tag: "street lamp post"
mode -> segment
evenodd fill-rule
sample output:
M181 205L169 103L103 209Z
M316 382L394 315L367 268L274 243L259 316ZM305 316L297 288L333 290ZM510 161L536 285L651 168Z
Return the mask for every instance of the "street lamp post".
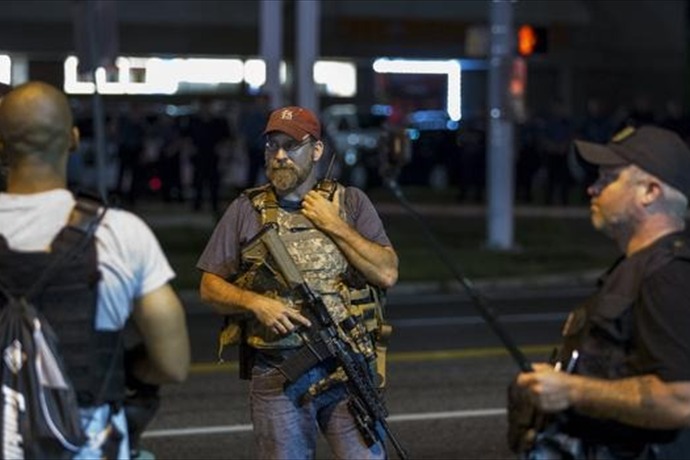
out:
M511 113L507 98L509 79L509 70L512 63L514 43L513 22L513 0L492 0L490 6L490 60L488 94L489 107L488 114L489 135L488 152L487 185L488 210L487 214L488 234L487 248L498 250L512 250L514 242L513 208L514 194L514 135Z

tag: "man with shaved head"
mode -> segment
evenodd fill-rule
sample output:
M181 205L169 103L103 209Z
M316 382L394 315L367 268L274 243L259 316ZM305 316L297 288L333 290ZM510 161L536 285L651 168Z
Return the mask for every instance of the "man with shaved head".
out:
M74 458L130 458L127 424L123 407L126 377L128 387L151 389L162 383L179 382L186 378L190 359L189 344L184 312L179 300L169 283L174 274L154 235L140 218L124 210L108 209L96 230L92 246L96 256L91 259L98 276L88 282L89 293L72 302L70 313L77 316L82 309L95 309L91 330L65 327L71 319L48 314L55 302L68 300L46 294L34 300L50 321L61 342L84 343L76 352L62 350L69 374L76 388L84 427L88 440ZM0 260L17 260L16 265L0 264L0 282L24 280L24 285L10 287L15 293L24 291L36 277L23 262L26 254L56 252L77 201L66 188L68 155L77 148L79 137L66 96L53 86L40 82L30 82L12 89L0 103L0 151L8 166L7 191L0 194ZM125 367L120 332L131 315L144 343L141 352L133 354ZM92 354L85 359L93 359L89 378L77 374L70 365L74 357L70 353ZM100 349L92 349L93 337L98 337ZM104 359L97 351L113 358Z
M79 136L77 128L73 126L72 116L67 99L63 94L51 86L37 81L19 87L4 98L0 108L0 127L6 160L8 164L8 182L12 181L12 187L18 194L34 191L36 187L46 190L65 184L68 152L75 149L78 143Z

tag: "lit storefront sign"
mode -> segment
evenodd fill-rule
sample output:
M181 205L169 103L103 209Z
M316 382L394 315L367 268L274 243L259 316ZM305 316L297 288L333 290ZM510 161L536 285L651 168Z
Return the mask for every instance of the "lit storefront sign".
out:
M457 60L420 60L398 59L380 58L375 61L373 65L374 71L379 73L406 74L428 74L447 75L448 80L446 102L448 115L451 120L456 121L461 120L461 63Z
M252 93L257 93L266 82L266 66L262 59L250 59L246 60L234 59L176 58L170 59L156 58L119 57L116 61L116 68L109 72L100 67L95 73L95 79L81 77L77 71L78 58L71 56L64 61L64 90L69 94L93 94L96 89L102 94L155 94L170 95L188 91L213 91L220 85L233 85L246 83ZM352 63L337 61L317 61L314 66L314 80L325 95L340 97L353 97L356 93L356 66ZM286 82L286 65L281 63L281 82Z
M182 84L213 86L224 84L236 84L243 81L244 69L243 62L238 59L176 59L121 57L116 60L116 69L109 74L104 68L99 68L95 73L95 82L81 79L77 71L78 59L70 55L65 61L64 67L65 75L64 90L70 94L91 94L97 89L100 94L176 94Z
M0 83L11 84L12 61L9 55L0 55Z

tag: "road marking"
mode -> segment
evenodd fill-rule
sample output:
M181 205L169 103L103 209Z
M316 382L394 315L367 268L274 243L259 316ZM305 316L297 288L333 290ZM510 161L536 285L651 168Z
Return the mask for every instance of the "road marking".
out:
M507 350L502 347L485 348L471 348L455 350L444 350L390 353L386 359L390 362L410 362L433 361L508 356ZM503 408L465 410L391 415L387 421L396 422L422 421L461 418L469 418L503 416L507 411ZM240 425L214 426L194 428L149 430L143 433L142 438L157 438L217 434L238 433L249 432L253 429L251 424L244 424ZM190 372L195 373L236 372L239 364L235 361L226 361L222 363L193 363ZM538 354L545 355L551 351L555 345L536 345L520 347L525 354Z
M420 351L418 352L401 352L388 354L387 359L388 362L423 362L462 359L506 356L510 355L504 347L488 347L486 348L472 348L453 350ZM520 347L521 351L526 354L545 355L551 352L556 344L550 345L536 345Z
M393 422L421 421L460 418L460 419L469 418L501 416L506 414L506 408L496 408L492 409L464 410L453 411L424 413L406 414L392 415L387 418L388 421Z
M409 422L448 419L461 419L487 417L502 416L506 415L506 409L502 408L494 408L492 409L460 410L454 411L419 413L392 415L386 419L390 422ZM252 431L252 424L242 424L240 425L214 426L193 428L152 430L146 431L142 434L142 438L159 438L217 434L240 433Z
M437 361L505 356L510 355L504 347L486 347L484 348L472 348L460 349L406 352L389 353L387 356L387 362L399 362L403 363ZM191 373L205 374L211 373L236 372L239 364L235 361L226 361L222 363L209 362L201 363L193 363L190 368ZM540 355L545 359L550 352L556 347L556 344L549 344L545 345L533 345L520 347L520 350L527 355Z
M487 321L479 316L467 316L463 317L449 317L419 318L390 320L391 324L395 327L416 327L460 325L472 325L485 323ZM559 313L517 314L500 316L500 322L505 323L540 322L551 322L562 321L566 319L567 313Z
M215 426L192 428L174 429L149 430L142 433L142 438L156 438L171 437L188 436L201 435L216 434L239 433L252 431L252 424L245 424L243 425Z

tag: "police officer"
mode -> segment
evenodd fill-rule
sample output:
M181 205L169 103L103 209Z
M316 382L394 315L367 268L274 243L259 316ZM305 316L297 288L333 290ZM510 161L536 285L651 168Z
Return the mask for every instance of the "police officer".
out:
M582 306L571 313L563 329L564 340L562 358L556 365L536 364L533 372L519 374L517 383L526 390L540 410L558 415L537 438L532 458L566 454L575 458L689 458L690 453L684 428L690 425L690 252L690 242L684 233L687 203L690 195L690 149L675 133L652 126L624 129L605 145L576 141L576 148L585 161L598 166L599 178L587 189L591 199L591 218L593 226L613 239L623 254L600 279L597 293Z
M369 446L364 442L348 409L346 392L342 383L333 385L305 402L303 398L308 389L334 372L332 363L321 362L289 386L278 367L302 345L295 328L311 326L309 320L302 314L289 290L282 290L270 280L263 280L264 287L237 282L244 264L241 249L267 223L277 224L280 236L311 289L323 299L331 315L338 322L352 314L350 298L355 287L349 275L353 273L372 285L387 289L397 281L398 260L380 219L366 195L359 189L334 184L325 192L317 190L316 164L324 153L320 123L314 114L305 108L291 106L272 111L264 131L265 138L264 157L268 184L248 190L232 202L219 222L197 264L203 272L200 289L201 299L212 304L219 313L226 314L239 310L251 314L246 341L256 353L251 375L250 396L252 418L258 458L313 458L318 430L323 433L337 458L384 458L385 452L382 441Z

